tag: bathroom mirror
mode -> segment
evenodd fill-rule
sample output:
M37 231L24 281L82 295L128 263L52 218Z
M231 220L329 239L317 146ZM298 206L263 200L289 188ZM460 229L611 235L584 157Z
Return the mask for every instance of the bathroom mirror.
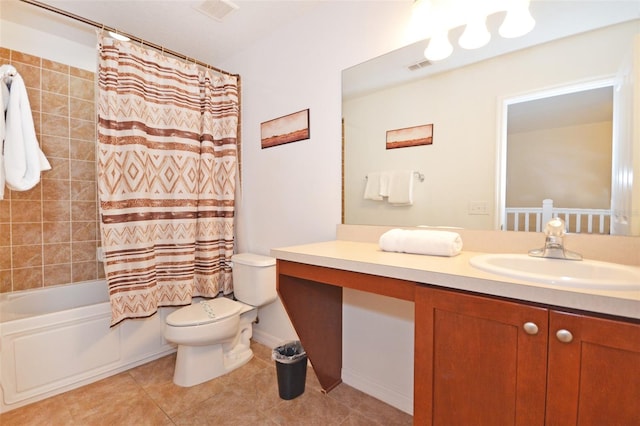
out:
M633 54L633 37L640 33L637 5L624 2L532 2L532 13L536 19L536 28L527 40L499 39L496 29L502 17L489 17L488 25L493 37L488 46L474 51L464 51L456 46L452 57L429 65L422 55L426 40L343 71L344 179L343 183L344 223L405 226L449 226L476 229L505 229L500 213L506 183L501 163L506 140L501 131L507 127L507 114L503 111L506 100L542 92L561 92L561 88L616 78L624 67L624 58ZM368 172L408 169L424 174L425 181L413 181L413 205L395 206L386 202L364 199L363 195ZM385 146L386 131L433 124L433 144L388 150ZM630 212L638 222L637 200L631 202ZM453 29L450 38L454 45L462 29ZM529 123L542 121L530 115ZM636 235L631 229L619 233ZM612 176L619 174L614 163ZM612 117L610 127L616 128Z

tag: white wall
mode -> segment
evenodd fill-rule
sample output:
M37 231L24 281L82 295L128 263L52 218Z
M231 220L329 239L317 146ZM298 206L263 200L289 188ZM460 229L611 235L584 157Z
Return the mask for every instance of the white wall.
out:
M271 248L335 239L335 227L341 220L341 70L402 46L410 15L411 1L361 2L340 1L326 3L295 23L238 55L226 63L215 65L241 74L243 99L242 114L243 210L241 214L246 241L240 243L242 247L260 254L268 254ZM371 394L395 404L406 411L411 411L413 363L413 304L345 290L344 320L345 354L343 365L343 378ZM262 150L260 145L259 123L306 108L310 109L311 139ZM265 340L289 339L295 336L287 316L279 301L260 310L260 323L254 327L256 337ZM392 314L376 311L380 306L389 306ZM363 363L364 358L374 362Z
M86 44L76 43L67 39L63 38L9 21L2 19L0 27L0 46L10 49L37 56L90 71L95 72L97 68L97 51L95 46L87 46Z

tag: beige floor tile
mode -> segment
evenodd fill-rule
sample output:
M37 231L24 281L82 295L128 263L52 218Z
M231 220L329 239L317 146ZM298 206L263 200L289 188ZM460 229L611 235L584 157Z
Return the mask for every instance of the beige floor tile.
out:
M300 424L314 426L338 425L345 421L350 412L349 408L324 394L316 391L305 391L303 394L291 400L283 400L277 405L266 413L279 425Z
M110 412L114 411L114 407L118 407L122 404L133 399L147 396L144 391L127 372L124 372L63 394L61 394L66 404L74 419L81 421L86 418L96 415L105 415Z
M106 425L110 426L129 425L248 425L273 426L295 424L307 426L408 425L412 424L412 417L357 390L342 384L328 394L321 393L321 387L311 366L307 368L305 392L289 402L279 397L275 362L271 358L271 348L252 342L255 357L245 365L229 374L190 388L179 387L173 383L175 353L100 381L49 399L0 415L0 426L45 426Z
M5 426L22 426L26 425L33 426L63 426L74 426L73 417L61 395L56 396L0 415L0 425Z

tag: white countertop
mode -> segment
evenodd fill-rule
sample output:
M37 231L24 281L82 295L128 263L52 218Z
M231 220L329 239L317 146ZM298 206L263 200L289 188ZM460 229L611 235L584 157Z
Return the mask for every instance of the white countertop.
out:
M557 286L514 279L482 271L470 265L469 258L485 253L466 251L455 257L443 257L384 252L374 243L336 240L332 241L272 249L270 254L278 259L411 281L421 283L538 303L630 318L640 319L640 291L632 291L585 289Z

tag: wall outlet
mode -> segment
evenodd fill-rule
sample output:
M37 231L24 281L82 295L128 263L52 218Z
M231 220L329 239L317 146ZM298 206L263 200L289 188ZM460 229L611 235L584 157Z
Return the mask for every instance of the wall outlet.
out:
M489 213L489 203L486 201L470 201L468 207L468 214L471 215L488 215Z

